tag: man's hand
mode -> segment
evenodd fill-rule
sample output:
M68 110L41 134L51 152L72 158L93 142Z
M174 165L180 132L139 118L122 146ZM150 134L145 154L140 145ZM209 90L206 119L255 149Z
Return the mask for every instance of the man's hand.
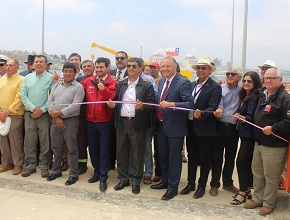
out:
M244 124L246 119L245 116L241 115L238 113L237 113L231 118L234 120L238 120L238 119L242 121Z
M141 101L137 99L137 101L135 102L137 102L135 106L135 108L136 110L143 109L143 103Z
M107 103L108 107L113 108L115 108L115 102L114 104L110 98L109 101Z
M43 113L41 109L39 108L35 108L32 113L31 116L33 118L39 118Z
M149 78L143 78L143 81L148 82L150 82Z
M271 126L267 126L263 128L262 127L262 132L266 135L270 135L274 132L272 132L272 127Z
M202 112L198 109L197 108L194 112L193 117L197 119L200 119Z
M162 108L174 107L174 102L169 102L164 100L160 102L159 107Z
M51 110L51 112L49 113L51 117L55 119L56 118L62 115L62 114L61 110Z
M98 86L97 84L98 88L98 89L102 90L106 89L105 88L104 84L99 80L101 79L98 79Z
M10 113L10 111L8 110L6 111L0 110L0 121L3 123L7 122L6 121L6 119Z
M61 78L60 77L56 72L55 70L54 73L52 75L52 79L53 81L57 81Z
M58 118L55 118L56 123L58 127L58 128L65 129L65 124L61 118L60 117L56 117Z
M217 108L215 112L213 113L216 118L221 118L222 116L223 110L221 108Z

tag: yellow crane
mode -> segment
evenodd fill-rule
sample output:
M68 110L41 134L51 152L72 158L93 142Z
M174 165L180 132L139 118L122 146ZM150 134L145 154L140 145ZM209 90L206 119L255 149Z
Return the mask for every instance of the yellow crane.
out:
M97 44L94 41L91 45L91 59L94 60L95 58L95 49L98 48L114 55L116 55L118 51L101 45ZM182 70L181 69L180 74L186 77L190 80L191 80L192 76L192 72L187 70ZM129 59L133 56L128 55L128 59ZM149 64L149 62L145 61L144 64Z

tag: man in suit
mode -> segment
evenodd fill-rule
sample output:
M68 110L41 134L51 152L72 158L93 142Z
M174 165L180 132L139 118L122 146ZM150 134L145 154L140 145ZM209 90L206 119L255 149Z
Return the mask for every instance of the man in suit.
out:
M128 62L128 56L126 52L122 51L118 51L115 57L116 61L116 67L118 68L110 72L111 76L115 76L115 78L119 81L123 80L124 78L128 76L127 66Z
M191 85L188 79L187 79L176 72L177 64L176 60L172 57L165 57L161 64L161 70L164 77L159 82L157 100L160 103L158 111L158 125L157 136L159 155L159 159L162 171L161 182L155 185L151 185L151 189L167 189L167 192L162 196L161 200L169 200L173 198L177 195L178 187L180 180L182 164L182 158L181 154L183 146L184 137L188 134L187 123L187 112L182 110L176 110L167 107L180 107L192 109L193 107L193 99L191 95Z
M221 99L221 88L219 84L214 81L209 77L211 73L215 71L215 66L212 64L210 59L206 57L200 57L197 64L192 66L196 72L198 80L192 83L192 96L194 100L194 111L188 113L188 122L189 134L186 140L188 156L188 185L182 190L180 194L185 195L195 190L195 184L198 160L200 164L200 177L198 183L198 188L194 194L193 198L197 199L203 197L209 173L211 168L212 154L212 147L214 144L216 132L216 120L212 113L216 110Z
M117 160L118 174L120 178L120 182L114 187L114 190L122 190L125 186L129 186L129 180L128 165L130 152L132 156L133 173L131 177L132 189L132 193L136 194L140 193L140 183L143 177L144 165L144 155L146 134L146 130L152 126L150 113L154 111L154 107L149 105L143 105L142 102L154 103L156 98L153 87L150 83L143 80L140 76L142 72L142 62L139 58L133 57L128 60L128 71L129 77L121 82L117 83L117 91L115 99L120 101L137 102L136 104L115 104L111 102L108 102L108 106L112 108L116 108L115 123L117 138Z

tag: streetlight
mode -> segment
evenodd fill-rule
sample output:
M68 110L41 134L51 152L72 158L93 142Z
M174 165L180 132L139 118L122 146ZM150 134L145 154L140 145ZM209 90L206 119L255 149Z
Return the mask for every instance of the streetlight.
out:
M44 55L44 21L45 7L45 0L43 0L43 11L42 26L42 55Z

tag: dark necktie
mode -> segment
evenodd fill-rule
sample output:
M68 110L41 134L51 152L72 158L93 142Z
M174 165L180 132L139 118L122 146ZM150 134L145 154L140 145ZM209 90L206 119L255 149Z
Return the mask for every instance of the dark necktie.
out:
M118 70L116 79L119 80L121 77L121 73L123 72L119 71Z
M167 93L169 86L169 82L167 79L166 84L166 85L161 97L160 101L161 103L164 99ZM158 112L158 120L161 121L162 121L162 108L159 107Z

